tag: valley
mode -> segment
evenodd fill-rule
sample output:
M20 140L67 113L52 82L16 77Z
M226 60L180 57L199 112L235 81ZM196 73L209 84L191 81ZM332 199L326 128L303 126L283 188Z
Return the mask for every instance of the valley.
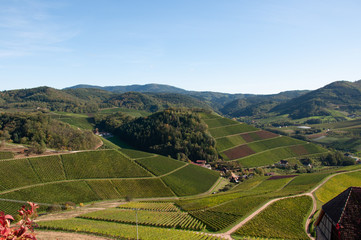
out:
M335 119L328 118L327 122L311 117L300 119L289 119L287 125L277 126L281 121L269 122L274 118L263 116L263 124L259 123L258 115L251 121L241 122L242 117L228 118L198 96L198 100L194 102L194 92L186 97L179 93L117 93L94 89L77 89L57 90L49 88L26 90L28 98L16 97L16 103L8 97L7 106L3 105L1 130L0 170L8 174L0 176L0 210L15 216L20 206L28 201L39 203L39 216L37 220L39 239L64 238L71 236L81 239L89 234L94 237L116 239L184 239L309 239L315 236L314 224L322 205L350 186L361 186L360 164L333 148L351 153L353 157L359 154L357 144L359 120ZM19 90L4 96L22 95ZM71 101L75 108L66 108ZM34 109L40 102L44 107ZM89 138L93 144L84 144ZM37 119L41 119L42 124L36 124ZM62 90L71 95L62 95ZM89 104L96 108L88 109Z

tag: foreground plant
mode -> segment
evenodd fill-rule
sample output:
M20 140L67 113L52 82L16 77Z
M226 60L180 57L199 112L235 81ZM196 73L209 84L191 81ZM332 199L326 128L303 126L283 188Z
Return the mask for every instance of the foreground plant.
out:
M24 206L19 210L19 214L22 218L15 226L11 226L10 221L14 221L14 219L11 215L7 215L6 216L4 212L0 212L0 240L25 240L27 239L36 240L34 229L36 225L33 221L33 218L37 216L36 211L38 205L34 203L28 202L30 206L28 209Z

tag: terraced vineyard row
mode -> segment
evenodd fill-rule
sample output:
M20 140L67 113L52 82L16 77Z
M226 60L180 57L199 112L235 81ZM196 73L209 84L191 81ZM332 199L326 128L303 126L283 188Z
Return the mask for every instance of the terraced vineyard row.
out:
M204 210L208 208L216 207L217 205L224 206L224 203L228 204L228 201L231 205L233 200L250 196L256 196L267 193L271 192L275 192L285 186L291 179L287 179L267 180L266 181L267 177L258 177L260 178L253 179L240 184L239 186L245 185L248 187L241 188L234 192L223 193L195 199L187 200L180 200L175 203L183 210L187 211ZM220 207L220 211L222 211L222 207Z
M198 166L190 164L185 167L169 175L162 177L162 180L169 186L171 186L172 190L179 196L194 195L200 193L205 192L210 189L215 182L216 182L219 177L219 173L217 172L211 171L205 168L201 168Z
M165 174L174 170L186 164L185 162L177 161L173 159L167 157L161 156L153 156L155 157L137 159L136 162L137 162L145 168L147 169L155 175L157 176Z
M332 178L324 185L319 189L316 192L316 196L322 203L326 203L327 202L351 186L361 187L361 171L359 171L355 172L347 173L336 176Z
M184 212L164 212L144 210L114 209L106 209L108 210L99 211L86 214L80 216L80 218L84 218L88 219L105 221L125 223L136 224L137 220L138 224L151 226L171 228L176 228L194 230L201 230L205 227L203 223Z
M76 218L78 219L59 220L55 221L39 222L38 224L41 228L49 230L61 230L77 232L89 233L98 235L106 237L118 238L123 239L136 239L137 235L137 229L135 225L117 223L84 219ZM220 240L220 238L199 233L190 231L178 230L171 229L146 226L138 226L139 238L145 240L160 240L158 239L172 240L176 238L178 240Z
M189 214L206 224L206 228L209 230L214 231L218 231L223 229L229 226L235 222L239 217L239 216L231 214L220 212L214 212L210 210L204 211L206 210L198 210L200 211L195 211L189 212Z
M245 236L269 238L299 239L309 239L304 230L303 222L306 217L308 212L311 207L312 201L310 197L306 196L294 198L289 198L275 202L247 223L235 233L240 236Z
M249 125L240 123L219 116L215 116L211 118L203 120L208 124L211 135L217 139L216 147L222 157L226 160L237 161L244 167L255 167L271 165L281 160L300 156L326 152L326 150L313 144L307 144L306 142L288 137L278 135L267 131L261 130Z
M0 151L0 160L3 159L10 159L14 157L14 153L13 152L5 151Z
M326 152L327 150L321 148L316 145L312 144L304 144L290 147L284 147L270 150L262 152L258 154L251 155L237 160L241 163L243 167L254 167L271 165L281 160L290 158L319 153ZM301 152L297 149L302 149L302 152Z
M153 211L172 212L176 212L180 211L178 207L173 204L175 203L169 202L128 202L130 203L123 204L118 206L118 208L127 209L132 209L149 210Z
M47 182L76 179L103 178L151 177L151 175L145 170L129 160L116 151L110 150L104 151L93 151L70 154L24 159L5 160L0 163L0 172L6 172L6 175L1 175L0 178L1 190L10 189L30 185ZM13 171L15 169L18 171Z

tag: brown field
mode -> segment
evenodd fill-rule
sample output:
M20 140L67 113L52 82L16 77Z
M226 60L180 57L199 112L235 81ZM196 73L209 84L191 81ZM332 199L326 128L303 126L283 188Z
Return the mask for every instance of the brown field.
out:
M238 159L243 157L248 156L255 153L253 150L246 145L243 145L230 149L224 152L225 155L231 160Z
M263 131L256 132L256 133L261 139L265 139L274 138L280 135L271 132L262 130Z
M307 151L308 150L303 147L305 146L300 145L296 146L293 146L289 148L296 154L299 155L305 155L310 153Z
M306 136L310 139L313 139L318 138L324 136L326 136L328 134L324 132L325 133L319 133Z

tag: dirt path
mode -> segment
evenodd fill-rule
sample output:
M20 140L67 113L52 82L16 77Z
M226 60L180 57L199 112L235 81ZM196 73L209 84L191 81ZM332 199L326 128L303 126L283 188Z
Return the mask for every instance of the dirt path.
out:
M42 215L44 216L40 216L36 219L36 223L38 221L45 221L60 220L72 218L83 214L96 211L103 210L110 208L116 207L122 204L126 204L125 203L118 200L117 201L113 201L101 202L87 205L83 207L79 207L73 210L70 210L57 213Z

